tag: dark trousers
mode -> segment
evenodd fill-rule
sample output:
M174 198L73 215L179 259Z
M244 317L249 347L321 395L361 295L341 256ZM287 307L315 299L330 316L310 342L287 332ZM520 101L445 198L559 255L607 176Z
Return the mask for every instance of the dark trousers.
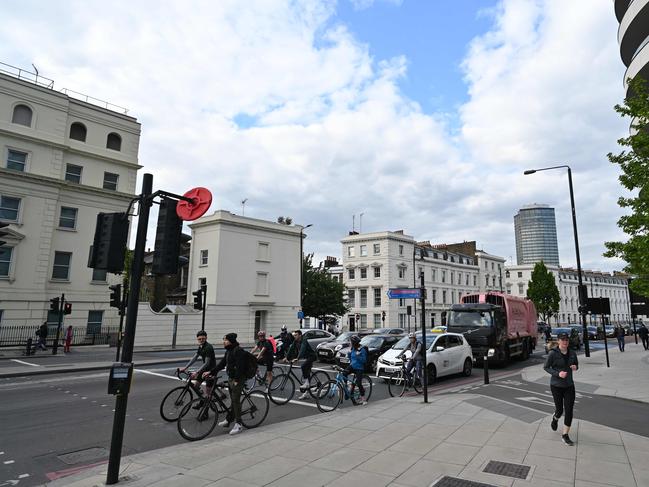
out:
M554 399L555 407L555 411L554 415L558 420L565 412L564 425L570 427L572 422L575 397L576 394L574 386L564 387L551 386L551 391Z
M359 390L361 396L365 396L365 390L362 384L362 380L363 370L357 369L353 369L350 365L343 373L346 379L350 373L353 373L355 377L355 383Z
M620 351L624 352L625 346L625 337L623 336L621 336L617 338L618 340L618 346Z
M642 336L641 339L645 350L649 350L649 335L645 336Z
M315 359L306 359L302 365L301 364L302 377L303 381L311 380L310 379L311 375L311 371L314 360Z
M245 381L243 380L239 381L235 386L233 380L229 380L229 386L231 402L231 410L229 411L226 419L230 422L234 421L241 424L241 395L244 385Z

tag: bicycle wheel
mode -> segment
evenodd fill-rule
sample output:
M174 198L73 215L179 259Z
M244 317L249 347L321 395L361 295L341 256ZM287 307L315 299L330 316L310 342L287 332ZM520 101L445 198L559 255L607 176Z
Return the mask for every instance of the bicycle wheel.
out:
M274 403L278 405L283 405L290 401L293 397L295 392L295 384L291 377L286 374L281 374L274 377L270 384L269 398Z
M241 398L241 424L248 429L257 427L263 422L267 415L269 410L269 399L266 393L259 391L244 394Z
M412 386L416 393L418 394L422 393L423 389L422 383L424 382L417 377L414 377L412 382Z
M366 374L362 374L362 384L365 391L365 400L369 402L372 392L372 388L373 384L371 378ZM354 387L351 396L352 403L356 405L360 403L360 390Z
M168 392L163 399L160 405L160 415L165 421L172 422L177 421L182 410L185 406L193 400L193 395L192 390L184 386L179 386Z
M316 395L316 400L317 408L322 412L330 412L335 410L339 406L343 399L342 396L343 392L340 386L336 380L329 380L320 387Z
M388 391L391 397L402 396L405 389L405 382L402 371L396 371L391 374L390 380L389 378L388 383Z
M186 405L181 412L177 422L178 431L182 437L190 441L195 441L203 439L211 433L217 424L218 415L211 406L211 401L205 401L202 399L196 399Z
M310 380L309 388L308 390L311 397L315 399L318 391L322 385L330 380L329 376L326 372L322 371L316 371L312 373Z

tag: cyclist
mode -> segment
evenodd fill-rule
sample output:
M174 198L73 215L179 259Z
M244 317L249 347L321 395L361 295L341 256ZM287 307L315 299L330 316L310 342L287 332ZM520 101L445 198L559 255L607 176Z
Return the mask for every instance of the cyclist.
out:
M351 349L349 355L350 363L343 373L346 379L350 373L353 373L355 377L355 383L359 390L360 394L360 404L364 406L367 402L365 398L365 390L362 384L362 377L366 367L368 356L368 351L366 347L361 347L360 344L361 338L357 335L353 335L350 339Z
M294 340L292 334L288 332L286 324L281 327L281 333L275 338L282 340L282 345L277 354L277 358L284 358L290 346Z
M299 387L303 394L297 398L302 401L307 398L308 394L307 390L309 386L312 366L317 356L309 344L307 340L303 338L301 330L295 330L293 333L294 340L286 353L285 361L297 362L299 360L303 358L304 362L301 367L303 384Z
M270 384L273 377L272 371L274 359L272 343L266 338L266 334L263 330L258 332L258 341L251 352L256 357L258 365L266 365L266 372L265 376L266 384ZM269 393L268 386L266 392Z
M213 346L207 341L207 333L203 330L201 330L196 333L198 344L198 348L193 358L182 369L178 369L179 372L184 372L200 358L202 359L203 365L196 371L192 373L190 377L193 381L202 379L204 374L208 374L216 367L216 360ZM213 387L214 379L209 375L206 379L206 390L204 390L205 395ZM202 406L198 404L194 407L197 409Z
M416 338L415 333L409 333L409 344L396 358L404 358L406 352L410 351L411 355L406 364L406 371L410 374L412 373L412 369L415 368L416 377L423 383L422 376L422 363L423 359L422 350L422 344Z

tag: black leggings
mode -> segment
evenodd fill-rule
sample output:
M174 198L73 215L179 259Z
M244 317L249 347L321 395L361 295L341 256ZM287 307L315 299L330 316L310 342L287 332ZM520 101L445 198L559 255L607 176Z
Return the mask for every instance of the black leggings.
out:
M576 394L574 386L564 387L551 386L551 390L555 404L555 410L554 417L558 419L561 417L564 412L564 404L565 406L565 411L564 426L570 427L572 422L575 399Z
M350 366L348 366L343 373L346 379L350 373L354 374L355 379L355 383L359 390L361 396L365 396L365 389L363 386L362 382L363 370L354 369Z

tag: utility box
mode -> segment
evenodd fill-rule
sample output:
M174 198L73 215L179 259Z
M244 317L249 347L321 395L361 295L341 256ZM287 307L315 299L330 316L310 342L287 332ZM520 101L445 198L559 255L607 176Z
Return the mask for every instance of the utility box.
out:
M129 393L133 370L133 363L113 363L110 371L108 389L108 393L114 395L124 395Z

